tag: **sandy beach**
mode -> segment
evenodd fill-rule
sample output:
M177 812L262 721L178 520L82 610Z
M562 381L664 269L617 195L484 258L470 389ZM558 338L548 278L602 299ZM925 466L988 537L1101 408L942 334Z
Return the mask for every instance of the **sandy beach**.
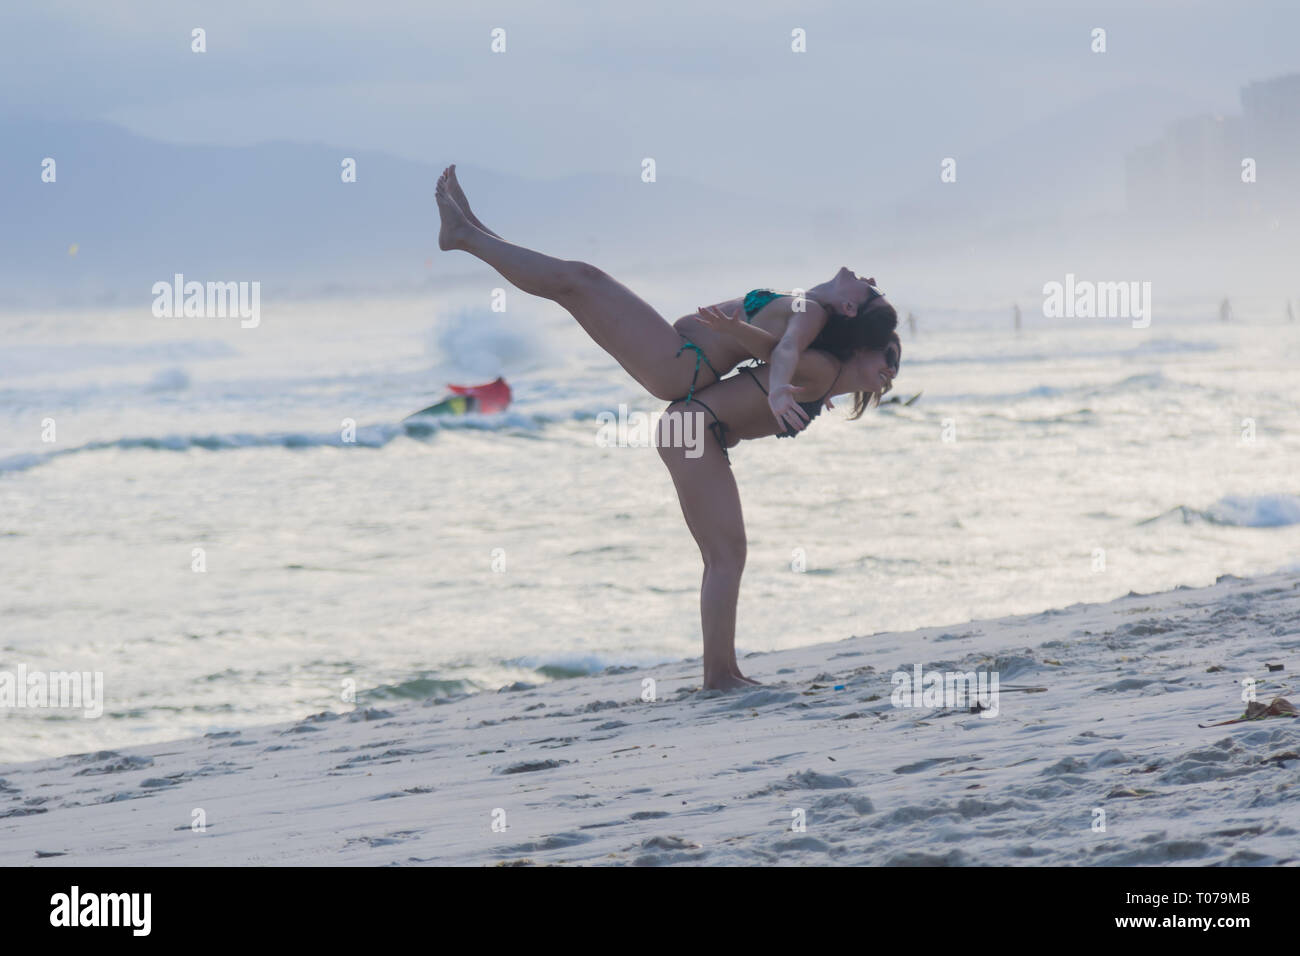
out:
M1202 728L1243 715L1242 681L1254 678L1258 702L1297 697L1292 675L1300 637L1300 576L1282 572L1250 580L1225 576L1213 585L906 633L879 633L791 651L748 655L741 666L765 686L727 693L699 690L699 661L615 672L440 701L315 715L297 723L0 767L0 863L7 865L916 865L1293 865L1300 857L1300 720L1280 717ZM897 706L895 673L913 674L985 671L999 679L995 707Z

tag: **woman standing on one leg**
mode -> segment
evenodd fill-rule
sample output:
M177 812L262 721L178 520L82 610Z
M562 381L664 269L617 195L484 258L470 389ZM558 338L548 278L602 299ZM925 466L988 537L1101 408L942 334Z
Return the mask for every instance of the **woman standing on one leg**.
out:
M701 360L718 376L698 341L692 342L681 329L687 327L730 367L755 349L700 315L684 317L675 328L630 290L590 264L558 259L506 242L473 217L450 168L441 176L435 193L441 218L439 248L464 250L488 263L521 290L556 301L575 317L591 337L656 397L705 406L694 394L705 391L722 412L709 427L718 439L700 459L684 459L667 445L660 449L673 477L686 519L706 561L701 599L706 689L753 683L739 674L734 651L735 613L746 545L738 495L725 449L742 438L797 434L820 409L820 402L798 404L793 395L802 386L827 398L833 389L858 392L859 405L889 385L883 352L866 362L868 343L886 344L892 336L897 316L878 290L842 269L825 294L859 295L856 317L836 326L823 318L828 345L848 361L800 348L793 368L783 374L774 366L709 387L700 380ZM751 296L724 304L752 319L778 299ZM787 339L777 339L755 321L748 334L762 336L762 355L775 355ZM808 325L786 321L809 340Z

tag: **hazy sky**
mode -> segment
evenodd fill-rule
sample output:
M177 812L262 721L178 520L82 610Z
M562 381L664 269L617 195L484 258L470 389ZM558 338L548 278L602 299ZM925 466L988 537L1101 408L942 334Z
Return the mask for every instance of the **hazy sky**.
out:
M821 186L854 189L854 166L863 150L885 150L901 169L1000 139L1023 124L1108 91L1140 86L1180 91L1209 110L1237 112L1240 85L1300 69L1300 5L1293 1L1139 2L908 2L900 3L661 0L642 4L585 2L337 2L133 0L123 3L53 1L35 5L5 4L0 32L0 110L68 119L101 119L162 140L233 145L281 139L385 150L411 159L483 165L528 176L547 177L582 171L635 172L641 156L655 156L660 169L710 184L760 192L777 170L799 170L814 153ZM798 26L808 31L808 53L790 53L790 32ZM1107 28L1109 53L1090 53L1090 30ZM207 53L190 53L190 30L207 29ZM507 53L488 51L493 27L506 29Z

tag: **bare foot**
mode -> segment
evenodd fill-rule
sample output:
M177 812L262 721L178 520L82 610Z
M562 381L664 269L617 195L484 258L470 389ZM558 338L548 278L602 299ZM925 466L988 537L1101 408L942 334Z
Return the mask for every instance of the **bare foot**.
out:
M497 238L502 238L485 225L470 208L467 198L457 179L455 164L451 164L446 171L448 188L451 196L464 213L470 223L487 234Z
M742 674L739 670L738 664L733 663L727 672L732 676L750 685L761 685L761 682L749 678Z
M475 226L491 235L495 235L478 218L471 209L466 196L457 179L455 164L451 164L444 172L449 193L454 202L458 205L469 221Z
M438 181L435 191L435 197L439 212L441 223L438 241L439 248L444 251L463 247L466 236L472 227L461 209L451 197L446 184L447 173L445 171Z
M712 681L706 679L703 685L703 689L709 690L714 689L726 690L749 687L750 683L746 679L727 673L717 679Z

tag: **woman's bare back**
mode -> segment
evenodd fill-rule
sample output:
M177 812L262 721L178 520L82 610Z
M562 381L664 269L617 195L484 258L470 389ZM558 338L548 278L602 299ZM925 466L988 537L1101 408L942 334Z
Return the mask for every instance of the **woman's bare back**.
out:
M700 320L697 314L693 313L680 318L673 323L675 329L701 348L718 371L723 373L739 364L752 358L731 336L716 332ZM764 305L754 316L750 323L779 339L784 335L789 321L793 314L793 298L783 296ZM743 296L717 303L713 307L731 316L743 308Z

